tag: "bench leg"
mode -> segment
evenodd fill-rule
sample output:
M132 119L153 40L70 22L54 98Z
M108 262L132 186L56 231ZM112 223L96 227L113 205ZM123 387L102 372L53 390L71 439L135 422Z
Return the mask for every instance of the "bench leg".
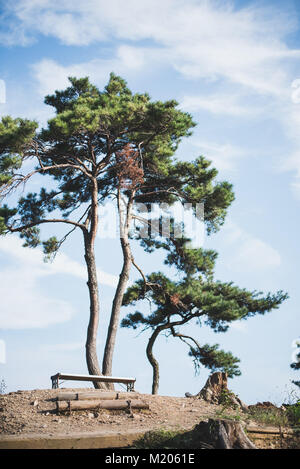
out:
M134 383L127 383L127 392L133 392L134 390Z
M52 379L52 389L56 389L59 388L59 378L56 378Z

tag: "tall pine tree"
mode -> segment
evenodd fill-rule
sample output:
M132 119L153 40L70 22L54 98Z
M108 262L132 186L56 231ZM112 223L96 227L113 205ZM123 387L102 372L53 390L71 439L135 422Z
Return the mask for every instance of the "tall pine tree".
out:
M73 231L78 229L82 233L90 299L90 310L86 344L86 357L89 374L111 374L113 352L119 320L120 309L131 265L134 261L131 251L128 236L134 201L148 205L154 202L172 204L177 201L193 203L205 203L205 219L209 232L217 230L224 220L228 207L234 198L231 185L226 182L215 183L216 171L210 167L210 163L202 157L192 162L177 161L174 155L182 138L190 135L195 124L189 114L178 110L176 101L152 101L148 94L132 93L123 79L112 73L107 85L102 92L86 78L70 78L70 87L45 98L45 103L53 107L56 114L48 123L46 128L39 130L37 122L24 119L2 118L0 125L0 192L2 203L0 210L0 234L19 233L26 245L33 248L42 246L47 257L53 256ZM96 351L99 317L99 296L95 252L96 237L99 225L99 206L111 197L117 198L121 229L120 239L123 255L123 265L113 303L102 368L99 363ZM52 177L51 190L43 187L36 193L29 192L20 199L16 207L9 207L4 198L39 174ZM60 224L70 229L60 240L54 235L47 239L42 239L41 227L49 223L53 228ZM35 163L35 169L27 173L23 165L28 159ZM125 209L120 202L125 199Z

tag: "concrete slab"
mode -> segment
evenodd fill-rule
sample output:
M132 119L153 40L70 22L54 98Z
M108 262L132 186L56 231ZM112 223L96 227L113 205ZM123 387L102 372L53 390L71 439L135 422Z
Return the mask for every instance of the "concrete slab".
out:
M0 449L89 449L112 448L123 448L131 445L134 441L143 436L147 429L141 430L128 430L125 432L107 432L68 434L58 434L54 435L40 434L14 435L0 436Z

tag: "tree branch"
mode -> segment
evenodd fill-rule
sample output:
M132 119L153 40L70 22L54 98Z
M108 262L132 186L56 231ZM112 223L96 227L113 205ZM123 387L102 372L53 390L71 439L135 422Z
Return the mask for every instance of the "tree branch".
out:
M62 219L47 219L43 220L39 220L36 222L34 222L15 228L8 226L7 227L10 232L20 232L38 225L46 223L64 223L74 225L72 226L78 227L82 229L82 231L86 231L86 229L85 225L74 221Z

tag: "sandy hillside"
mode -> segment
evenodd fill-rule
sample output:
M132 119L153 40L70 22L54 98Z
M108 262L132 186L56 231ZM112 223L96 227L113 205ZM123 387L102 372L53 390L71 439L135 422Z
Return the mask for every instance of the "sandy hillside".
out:
M214 416L219 406L215 406L198 399L178 397L156 396L145 394L139 394L139 398L149 404L149 410L133 410L133 417L128 415L125 411L109 411L103 409L99 411L72 411L71 415L65 414L56 415L55 402L59 393L72 392L93 392L93 389L77 389L58 389L23 391L19 391L0 396L0 431L2 435L39 433L53 435L57 433L88 432L104 430L148 429L164 428L173 429L190 429L201 420Z
M211 418L236 418L246 425L249 436L258 448L279 448L300 447L299 436L290 440L290 435L284 436L274 427L267 427L260 423L251 421L250 414L228 408L224 409L223 405L212 405L201 399L193 398L164 396L134 393L133 399L140 399L149 405L149 409L139 410L134 409L131 415L123 410L86 410L57 413L57 397L63 393L84 393L95 394L95 400L99 399L99 392L92 388L78 389L63 388L43 390L21 391L0 395L0 440L14 439L43 438L49 441L53 438L60 438L89 437L89 435L142 433L151 430L163 429L172 430L190 430L201 421Z

